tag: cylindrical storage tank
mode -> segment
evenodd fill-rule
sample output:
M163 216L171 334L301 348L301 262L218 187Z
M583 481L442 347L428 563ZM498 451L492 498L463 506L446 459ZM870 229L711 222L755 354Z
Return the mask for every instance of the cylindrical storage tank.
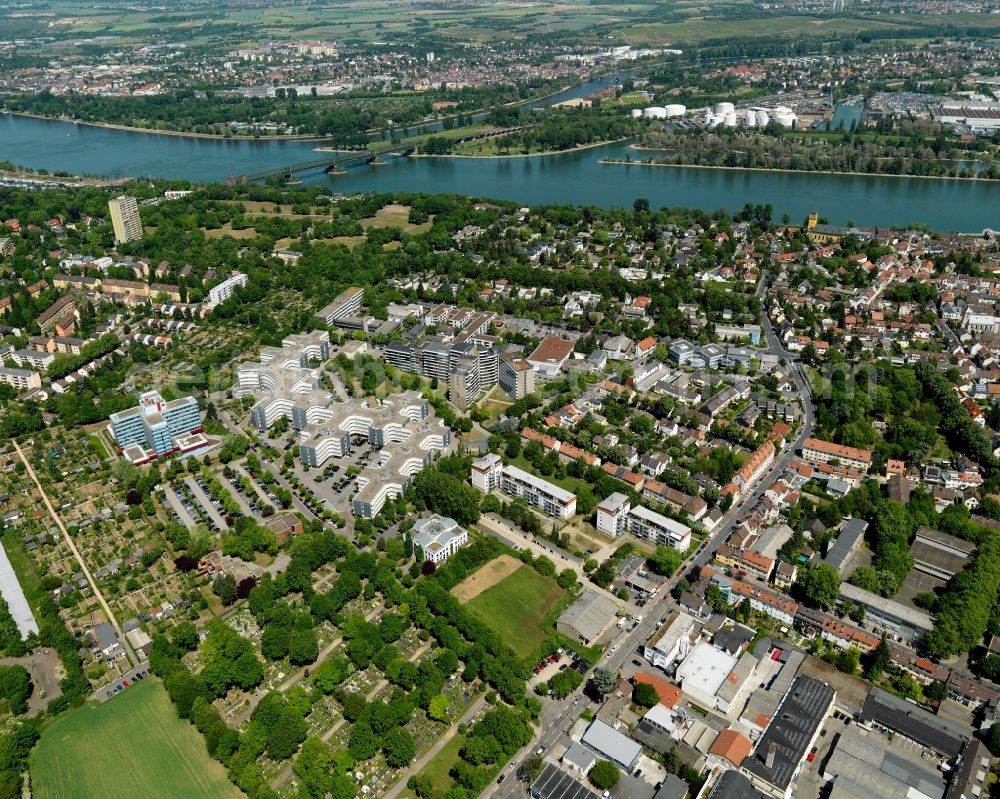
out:
M735 127L737 124L737 116L734 110L733 112L726 113L723 119L723 124L728 127Z
M757 120L757 125L761 127L766 127L770 120L768 114L765 110L758 110L756 113Z
M667 112L666 108L662 107L651 106L644 109L642 113L643 117L649 119L663 119L667 118Z
M756 127L756 116L755 112L751 111L747 111L744 118L745 122L744 124L748 127Z
M666 111L668 118L673 117L678 117L683 116L686 112L686 106L681 104L670 104L666 106Z
M776 114L775 119L781 126L788 128L792 127L796 121L796 116L790 112L788 113L780 113Z
M643 113L641 109L631 109L630 114L631 118L636 119L641 117Z
M724 117L735 111L735 107L733 103L729 102L721 102L715 105L715 115Z

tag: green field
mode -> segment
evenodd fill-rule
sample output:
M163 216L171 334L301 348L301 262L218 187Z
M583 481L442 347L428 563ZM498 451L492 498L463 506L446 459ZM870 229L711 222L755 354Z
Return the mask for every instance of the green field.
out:
M495 585L485 590L467 603L466 607L495 630L518 655L524 657L531 653L543 639L547 631L542 626L543 620L565 593L552 579L540 575L531 568L523 565Z
M178 719L164 689L158 681L150 679L134 686L103 704L86 706L57 721L44 732L29 761L34 799L92 799L96 797L138 797L150 799L237 799L243 795L228 781L224 768L208 756L202 736L189 722Z
M421 771L420 775L430 777L433 787L434 795L442 794L452 786L453 782L449 772L460 760L459 751L465 742L465 736L456 734L427 764ZM415 799L416 795L412 790L406 788L401 795L405 799Z

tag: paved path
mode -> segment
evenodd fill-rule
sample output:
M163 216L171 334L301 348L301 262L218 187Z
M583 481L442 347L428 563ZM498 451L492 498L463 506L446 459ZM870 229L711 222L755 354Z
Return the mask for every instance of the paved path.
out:
M400 777L394 785L383 795L380 799L394 799L406 788L406 784L410 776L417 774L440 752L457 733L457 729L460 724L468 724L482 708L486 700L485 695L479 697L467 710L434 744L431 748L408 767L400 771Z
M12 441L16 451L24 466L29 476L35 484L46 507L50 516L63 534L64 539L91 587L108 621L112 626L125 652L131 665L137 662L136 656L124 634L109 604L100 590L90 570L61 519L55 510L40 482L31 464L16 441Z
M383 679L376 684L365 696L366 703L373 701L376 696L389 684L389 680ZM346 718L341 717L321 736L321 740L325 742L329 740L334 734L338 730L347 722ZM282 785L290 776L292 772L292 767L288 766L274 781L272 788L276 789ZM432 646L429 641L420 646L408 660L414 661L427 651ZM281 690L285 690L283 685Z
M272 690L284 692L292 688L297 681L304 675L307 670L314 672L325 660L343 641L343 637L337 637L330 642L318 655L314 662L298 669L276 688L270 689L259 688L255 694L249 699L248 707L238 715L230 718L230 726L238 726L250 716L263 697ZM370 622L384 611L384 606L380 606L365 615L365 620Z

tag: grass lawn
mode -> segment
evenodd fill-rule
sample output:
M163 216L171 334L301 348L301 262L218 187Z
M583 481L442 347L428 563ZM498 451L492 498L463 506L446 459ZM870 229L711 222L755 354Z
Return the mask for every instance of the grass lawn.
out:
M44 732L30 759L30 766L33 795L36 799L91 799L98 796L139 797L146 799L237 799L242 795L228 780L223 766L209 757L202 737L190 723L178 719L164 689L158 681L150 679L127 689L121 694L102 704L86 706L57 721Z
M547 631L543 628L542 623L549 611L566 594L552 579L542 576L529 567L522 565L518 569L495 585L487 589L466 603L467 608L493 628L519 656L524 657L531 653L543 639Z
M465 736L456 734L421 771L419 775L430 777L433 787L433 795L440 795L452 787L453 782L449 774L451 768L460 760L459 751L465 741ZM400 795L406 799L412 799L416 796L411 790L407 789Z

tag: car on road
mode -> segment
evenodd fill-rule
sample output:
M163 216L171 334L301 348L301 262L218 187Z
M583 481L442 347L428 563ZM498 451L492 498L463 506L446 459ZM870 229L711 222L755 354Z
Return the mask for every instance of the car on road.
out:
M817 752L817 747L813 747L807 757L808 762L812 762L815 760Z
M506 776L505 774L501 774L496 781L496 784L499 785L503 782Z

